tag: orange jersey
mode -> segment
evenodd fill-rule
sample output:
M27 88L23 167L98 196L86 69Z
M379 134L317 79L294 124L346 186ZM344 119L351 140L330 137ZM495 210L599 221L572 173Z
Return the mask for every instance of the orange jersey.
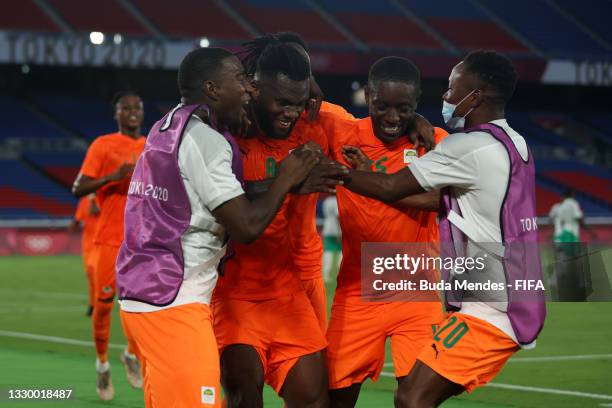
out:
M79 200L74 218L82 224L82 251L85 255L89 251L94 244L94 238L98 219L98 215L93 215L90 213L91 201L89 197L85 196Z
M80 171L83 175L95 179L108 175L113 172L125 162L135 163L144 148L145 137L135 139L120 133L113 133L96 138L89 148ZM129 177L122 180L109 183L96 191L96 195L100 209L100 213L94 239L95 243L99 243L116 246L120 245L123 239L124 231L124 212L129 184Z
M337 198L339 210L339 219L343 236L342 248L343 258L339 273L336 296L360 296L361 284L361 242L429 242L438 240L438 229L436 219L436 212L417 210L402 211L379 201L356 194L340 186L337 190ZM415 150L414 145L404 137L387 146L374 135L370 117L354 121L344 120L337 120L329 128L330 153L333 159L346 164L340 149L344 145L359 146L372 162L372 170L385 173L394 173L404 168L414 159L426 153L423 148ZM443 129L435 128L436 143L447 134Z
M315 217L317 194L301 195L289 194L272 222L255 242L245 245L234 243L236 254L225 264L225 276L219 279L214 296L226 297L244 300L264 300L290 294L301 288L300 279L305 280L321 276L322 244L316 228ZM243 154L244 176L245 181L261 181L275 176L277 163L286 157L292 149L311 140L316 142L327 152L327 140L321 127L315 123L308 123L303 119L299 119L289 138L283 140L261 137L237 140Z

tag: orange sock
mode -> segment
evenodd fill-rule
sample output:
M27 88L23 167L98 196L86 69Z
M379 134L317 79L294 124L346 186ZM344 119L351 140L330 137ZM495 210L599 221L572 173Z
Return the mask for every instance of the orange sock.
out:
M88 287L89 303L90 306L93 306L95 301L94 288L94 277L93 266L89 265L85 267L86 271L86 275L88 283Z
M110 324L111 314L113 306L112 297L110 301L100 301L98 298L95 303L92 318L93 332L97 357L103 363L108 361L108 350L110 331Z

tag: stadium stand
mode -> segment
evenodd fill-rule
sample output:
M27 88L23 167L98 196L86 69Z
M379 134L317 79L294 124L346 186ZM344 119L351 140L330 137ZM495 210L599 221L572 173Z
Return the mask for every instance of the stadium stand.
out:
M327 10L342 24L369 46L377 48L411 48L444 52L445 50L441 44L428 33L415 24L396 7L387 0L367 2L356 2L349 0L341 0L330 2L318 1L320 5ZM374 17L377 24L372 23Z
M51 181L46 177L33 170L28 166L18 160L0 159L0 218L18 218L27 216L29 218L38 218L54 216L65 216L72 215L77 201L72 195L69 190Z
M597 35L601 37L608 42L612 42L612 33L608 19L601 17L612 15L612 2L605 0L583 0L579 1L571 0L555 0L555 3L564 10L568 12L581 23L585 25Z
M5 96L0 96L0 109L7 118L10 117L12 120L4 122L2 132L0 132L0 142L2 139L15 138L61 138L67 135L59 128L51 124L34 111L18 100Z
M144 27L116 0L107 0L103 2L85 2L78 0L46 0L61 16L67 23L77 31L85 32L98 31L109 33L121 33L140 36L152 34Z
M26 152L22 154L22 159L34 167L44 172L50 177L56 181L67 187L71 187L77 175L84 157L84 152L80 151L56 152Z
M173 0L170 8L167 3L145 0L132 0L132 2L157 28L170 37L200 37L204 36L215 39L241 41L249 37L249 33L214 2L210 0L201 1L197 0Z
M21 1L3 2L2 7L2 11L0 14L0 28L12 30L27 30L47 32L60 32L61 30L45 12L32 0L23 0Z
M506 52L524 54L532 51L498 25L468 0L441 0L434 2L426 2L414 0L404 0L403 3L414 13L436 30L459 49L464 50L482 48L491 48Z
M324 47L329 46L339 46L350 47L350 43L335 27L331 25L319 15L308 5L300 0L291 2L280 0L231 0L227 3L241 15L251 22L256 29L263 33L269 33L281 31L295 31L300 33L311 45Z
M543 1L517 0L511 2L500 0L495 0L479 3L483 4L503 21L548 55L561 58L584 57L588 58L601 57L610 53L586 32L572 21ZM593 10L593 15L599 14L600 10ZM559 39L562 32L563 40Z
M55 94L46 94L42 93L33 95L32 100L36 107L50 116L64 127L73 131L84 137L89 141L93 140L96 136L113 132L116 127L111 118L111 111L109 103L93 97L83 97Z

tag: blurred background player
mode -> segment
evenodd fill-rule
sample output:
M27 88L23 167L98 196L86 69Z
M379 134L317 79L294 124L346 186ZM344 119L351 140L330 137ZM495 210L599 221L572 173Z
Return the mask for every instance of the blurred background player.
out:
M141 133L141 126L144 115L142 100L136 93L123 92L116 95L112 102L113 118L117 121L118 129L116 133L100 136L92 142L73 186L73 194L78 198L95 192L100 208L100 213L94 239L96 245L95 280L94 288L95 292L94 310L92 317L93 335L96 347L97 393L102 400L111 400L115 394L110 375L110 364L108 360L108 350L110 331L110 323L115 293L115 263L124 233L124 214L129 182L136 160L144 148L145 140ZM129 383L136 388L142 387L142 379L134 345L126 332L128 346L120 355L120 360L124 365Z
M550 211L549 215L554 227L554 236L553 234L555 261L551 281L552 293L554 300L565 301L585 301L592 290L592 286L587 253L587 244L581 240L581 226L592 235L590 230L584 222L584 215L579 203L575 198L575 192L572 188L565 191L564 200L553 205Z
M352 407L356 404L362 383L368 378L377 381L385 360L385 342L390 337L395 376L399 384L410 371L421 348L431 340L432 327L443 319L442 306L438 301L422 302L416 301L392 302L363 300L361 280L361 243L366 242L387 242L420 243L437 242L438 236L435 210L439 203L439 191L434 191L410 198L398 203L387 204L357 194L338 186L337 197L342 235L342 258L327 336L329 343L327 351L329 372L331 407ZM415 114L421 92L419 71L409 60L398 57L387 57L377 61L370 70L365 94L370 116L356 121L337 119L329 127L330 154L333 159L346 163L343 154L345 145L352 145L351 153L360 154L360 169L386 174L399 171L407 167L419 156L425 154L425 147L417 149L409 135L414 132ZM443 129L435 128L435 142L439 142L446 133Z
M220 406L219 357L209 304L217 279L217 265L226 252L226 232L236 242L246 244L256 239L264 230L281 206L287 193L301 182L316 163L318 153L301 147L279 165L279 175L266 193L252 201L247 200L242 187L242 165L237 144L226 128L244 129L249 89L241 63L231 52L220 48L203 48L190 52L181 63L178 80L182 103L156 123L149 135L145 151L135 170L126 209L126 238L121 248L117 265L122 320L127 331L133 334L142 357L145 380L145 402L147 407L173 407ZM160 201L137 186L153 184L168 195ZM232 320L227 324L238 325L238 321ZM178 188L182 181L184 189Z
M81 227L81 251L84 268L88 284L88 296L89 302L86 315L91 317L93 310L93 306L95 302L94 285L94 275L96 247L94 241L96 228L98 217L100 212L95 200L95 192L84 197L80 198L74 218L69 228L72 230L77 230Z
M460 131L442 140L435 149L416 160L407 168L390 175L351 171L344 184L351 190L389 203L410 195L443 188L442 194L444 206L440 213L440 240L454 251L464 241L468 256L482 243L498 242L497 247L515 245L504 257L513 257L502 265L493 254L485 271L494 283L499 279L505 289L505 301L487 302L481 293L446 291L447 309L452 311L435 331L433 339L421 351L409 375L399 384L396 396L396 407L426 407L437 406L452 396L484 385L497 375L507 361L521 346L532 347L543 325L546 313L543 293L536 291L530 299L517 297L513 287L517 279L542 279L537 242L537 229L526 229L520 220L535 218L535 180L534 162L524 138L510 127L505 118L505 107L514 92L517 79L513 65L507 58L493 51L477 51L469 54L450 73L448 90L443 97L442 113L447 126ZM499 278L493 275L501 270Z
M322 211L324 218L321 234L323 238L323 245L324 249L323 256L323 264L322 269L325 282L330 282L332 278L332 274L336 273L340 261L342 257L341 246L341 231L339 222L338 203L335 195L330 195L323 200L322 205Z
M585 225L583 213L579 203L575 198L575 191L569 188L565 193L562 201L552 206L549 214L554 226L554 232L553 239L555 243L575 243L580 241L580 227Z

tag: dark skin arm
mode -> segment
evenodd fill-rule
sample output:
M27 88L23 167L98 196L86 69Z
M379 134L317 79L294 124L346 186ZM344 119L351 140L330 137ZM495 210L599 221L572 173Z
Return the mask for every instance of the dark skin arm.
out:
M239 242L247 244L257 239L273 219L281 206L287 194L295 187L302 183L312 169L321 159L320 148L314 142L310 142L295 150L280 163L278 168L279 173L266 192L252 201L247 200L246 195L239 196L224 203L211 212L225 228L231 238Z
M389 204L400 211L404 211L410 209L416 209L432 211L438 209L439 205L439 191L437 190L432 191L407 197ZM343 146L342 151L343 156L348 163L356 170L367 172L371 172L371 162L360 148L352 146Z
M344 180L344 186L350 190L358 194L373 198L386 203L392 203L409 196L423 193L426 191L419 184L409 168L405 168L394 174L387 174L371 172L367 172L351 169Z
M113 172L105 176L94 179L79 173L72 187L72 193L77 197L82 197L88 194L93 193L102 187L112 182L118 181L122 179L131 177L135 165L132 163L125 162Z

